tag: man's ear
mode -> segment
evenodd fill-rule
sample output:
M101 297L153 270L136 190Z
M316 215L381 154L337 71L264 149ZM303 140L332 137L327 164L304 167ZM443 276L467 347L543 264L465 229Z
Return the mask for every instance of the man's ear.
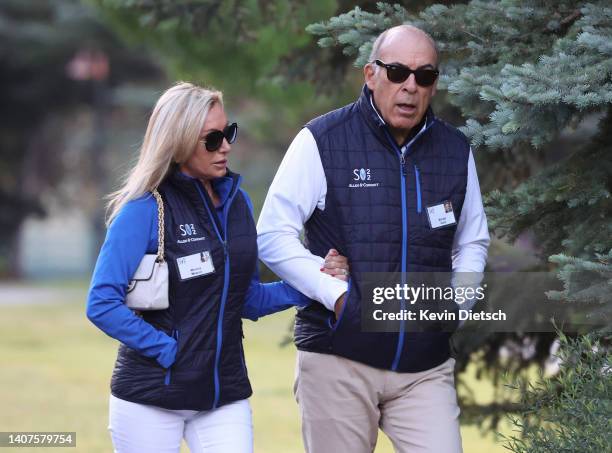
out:
M365 82L368 87L372 92L374 87L375 68L374 68L372 63L367 63L364 67L363 72L364 70L364 76Z

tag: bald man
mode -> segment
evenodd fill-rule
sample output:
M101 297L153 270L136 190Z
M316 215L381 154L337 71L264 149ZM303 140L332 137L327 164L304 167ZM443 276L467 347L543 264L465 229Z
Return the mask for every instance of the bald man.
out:
M450 357L449 329L410 331L402 321L393 332L373 332L362 329L361 307L373 302L364 291L364 277L373 272L399 274L403 279L416 272L482 272L486 261L489 238L473 156L467 139L453 127L436 118L430 107L438 77L438 55L433 38L415 27L404 25L385 30L376 40L368 63L364 67L365 84L358 101L310 121L296 136L284 158L269 191L258 222L259 257L283 279L315 301L297 312L294 338L298 351L294 392L300 408L305 449L311 453L340 452L363 453L374 451L379 427L390 438L397 452L424 453L456 453L462 451L458 420L459 410L454 383L454 359ZM332 248L347 256L351 267L348 284L320 272L328 249ZM306 237L304 243L299 240L302 228Z

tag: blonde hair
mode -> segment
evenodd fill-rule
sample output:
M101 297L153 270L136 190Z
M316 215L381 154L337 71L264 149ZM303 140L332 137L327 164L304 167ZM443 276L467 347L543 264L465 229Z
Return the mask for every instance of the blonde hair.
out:
M167 174L173 162L180 164L188 160L196 148L202 126L211 107L217 103L222 104L222 93L211 89L206 89L191 83L179 82L164 92L157 102L150 117L136 165L129 173L122 187L118 190L108 195L109 201L107 208L108 217L106 222L108 226L126 203L158 187Z

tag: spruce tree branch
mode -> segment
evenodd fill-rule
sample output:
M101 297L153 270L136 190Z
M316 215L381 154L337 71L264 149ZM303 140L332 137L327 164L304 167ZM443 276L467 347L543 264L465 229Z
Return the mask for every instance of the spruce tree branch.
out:
M474 403L462 404L461 408L465 414L475 414L487 416L497 414L517 413L525 409L525 405L515 402L506 401L502 402L494 402L486 404L478 404Z
M487 44L488 42L488 41L466 30L465 24L464 26L463 24L460 28L461 31L465 34L471 37L476 39L482 43L483 44Z
M559 28L555 30L550 29L546 29L542 32L545 34L555 34L560 36L565 35L567 31L578 19L582 17L582 12L579 10L575 10L569 15L562 19L559 23Z
M569 28L576 20L582 16L582 14L580 10L575 10L574 12L562 20L561 19L560 25L564 27Z

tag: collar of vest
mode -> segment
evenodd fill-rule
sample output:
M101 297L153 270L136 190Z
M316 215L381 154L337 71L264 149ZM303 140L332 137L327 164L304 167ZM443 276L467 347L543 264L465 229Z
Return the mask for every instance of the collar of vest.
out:
M170 172L166 180L175 187L188 194L193 194L199 200L199 194L197 186L202 184L198 179L184 174L179 169L177 165ZM214 180L213 184L216 190L222 198L224 203L228 199L239 189L242 178L239 174L235 173L228 169L225 176ZM207 194L205 189L203 193ZM203 190L204 186L200 186Z
M374 134L384 143L388 143L387 135L383 129L387 129L387 133L392 136L391 132L383 118L373 104L372 93L365 83L360 96L356 103L357 107L362 114L366 122L370 127ZM437 120L430 105L425 114L426 121L425 123L426 129L426 133L430 128L426 126L429 126ZM404 144L398 144L400 147Z

